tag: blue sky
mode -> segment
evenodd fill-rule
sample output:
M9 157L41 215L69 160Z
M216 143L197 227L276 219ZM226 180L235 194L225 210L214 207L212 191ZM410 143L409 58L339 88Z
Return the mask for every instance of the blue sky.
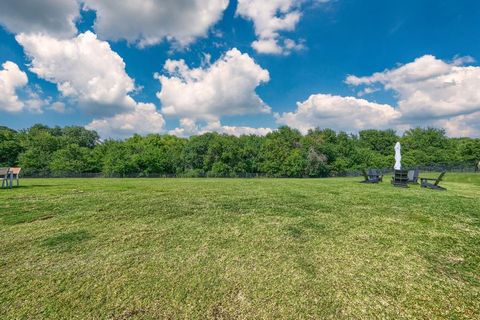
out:
M281 125L290 125L304 132L312 127L326 127L353 132L368 128L394 128L400 132L413 126L435 126L445 128L450 136L480 136L480 94L476 92L480 85L480 69L477 62L480 57L480 1L278 0L269 1L245 0L240 4L235 0L182 1L158 0L147 10L136 10L151 1L143 0L130 1L136 8L117 8L112 13L107 1L45 0L35 7L27 0L5 0L0 5L0 110L0 124L19 129L38 123L53 125L84 125L99 132L104 137L125 137L137 132L144 134L152 132L187 135L210 131L238 134L249 133L263 134ZM98 85L87 85L93 78ZM168 60L172 69L165 68Z

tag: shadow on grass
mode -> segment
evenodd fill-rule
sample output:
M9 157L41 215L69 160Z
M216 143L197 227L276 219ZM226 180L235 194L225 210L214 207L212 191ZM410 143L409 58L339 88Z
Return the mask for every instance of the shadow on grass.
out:
M12 188L0 188L0 192L3 191L11 191L13 195L14 194L13 192L22 190L23 191L37 189L42 189L56 187L61 187L61 185L52 185L48 184L44 185L37 184L35 185L25 185L15 186Z
M308 233L325 234L326 230L326 225L319 223L306 219L298 223L287 226L284 228L286 232L287 235L293 238L300 239L306 233Z
M54 218L54 214L45 214L31 213L28 213L24 214L14 214L1 217L0 218L0 225L14 225L26 223L32 223L38 221L48 220Z
M13 189L26 189L43 188L60 187L63 185L49 184L32 184L30 185L26 185L14 186Z
M87 231L83 230L78 231L63 233L44 239L41 244L44 247L55 250L63 252L72 250L75 246L83 242L93 238Z

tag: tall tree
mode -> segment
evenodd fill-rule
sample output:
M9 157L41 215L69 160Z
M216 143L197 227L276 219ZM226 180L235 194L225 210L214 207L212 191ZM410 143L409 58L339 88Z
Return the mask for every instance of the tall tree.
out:
M0 125L0 166L4 166L9 167L13 166L17 164L19 155L23 149L19 142L18 135L17 131L8 128Z

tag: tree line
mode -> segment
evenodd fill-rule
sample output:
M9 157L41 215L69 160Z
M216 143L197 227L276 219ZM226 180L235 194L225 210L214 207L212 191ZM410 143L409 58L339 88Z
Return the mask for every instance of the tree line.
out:
M20 166L26 175L51 176L78 175L86 173L98 173L107 176L135 176L174 175L194 177L201 176L237 176L262 175L276 177L323 177L341 175L365 168L392 168L394 161L394 144L399 140L402 144L403 166L408 167L461 165L475 167L480 159L480 139L447 137L443 129L433 128L418 128L410 129L400 136L393 130L364 130L355 135L328 129L314 129L303 135L297 130L284 126L265 136L247 135L238 137L224 134L210 133L184 138L168 135L153 134L145 136L136 135L124 140L101 140L96 132L77 126L53 127L37 124L29 128L18 131L5 127L0 127L0 166Z

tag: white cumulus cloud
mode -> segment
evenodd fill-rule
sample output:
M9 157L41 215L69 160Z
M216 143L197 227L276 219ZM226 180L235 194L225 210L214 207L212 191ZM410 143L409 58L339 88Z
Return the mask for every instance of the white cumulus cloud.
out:
M230 0L130 0L126 1L108 0L1 0L0 4L0 23L13 33L42 34L58 38L70 38L76 35L78 31L75 24L80 17L81 5L87 10L92 10L96 12L96 19L94 23L94 29L101 39L108 40L124 40L144 46L157 44L166 39L176 42L183 46L193 42L196 38L206 36L210 28L221 19L223 12L227 7Z
M96 131L104 138L122 138L137 134L162 133L165 123L163 116L157 111L155 105L150 103L138 103L132 111L118 114L111 117L96 119L86 126L87 129Z
M424 119L455 116L480 111L480 67L462 65L473 62L471 58L458 58L451 62L447 62L430 55L425 55L410 63L365 77L349 76L345 82L354 86L367 86L367 92L369 87L380 83L385 90L393 90L398 100L398 109L406 119Z
M0 69L0 109L9 112L18 112L22 111L25 105L19 98L16 91L17 89L22 88L26 86L28 82L28 78L25 72L21 71L18 66L18 65L10 61L8 61L2 64L2 69Z
M228 5L229 0L131 0L127 1L109 0L84 0L86 8L96 11L97 17L94 27L97 34L103 39L116 40L125 39L130 42L138 42L141 46L157 44L165 39L172 39L183 45L192 42L195 38L205 36L210 28L222 17L223 12Z
M316 127L325 128L331 128L337 130L343 130L349 132L372 128L379 128L379 129L392 127L395 121L401 115L392 106L385 104L381 104L370 102L366 100L353 97L345 97L326 94L316 94L309 97L306 101L297 103L297 109L293 112L287 112L280 114L276 114L277 123L287 125L305 132Z
M77 101L80 107L96 117L87 127L99 132L102 137L125 137L135 133L144 134L162 132L165 122L163 117L156 109L154 104L137 102L130 95L135 89L135 81L125 72L125 64L123 60L117 53L113 51L108 43L100 40L90 31L71 39L58 39L47 35L29 34L23 34L17 35L16 39L20 43L31 60L30 70L42 78L56 84L58 89L62 95L70 100ZM65 112L65 105L61 103L54 103L50 108L59 112Z
M54 111L59 113L63 113L67 112L67 108L65 104L65 103L57 101L53 103L52 103L50 107L50 109Z
M79 1L75 0L0 0L0 24L4 25L9 30L14 33L40 33L47 34L58 37L69 37L74 36L77 32L75 25L75 20L79 17L80 11Z
M223 125L219 122L215 122L208 125L204 130L218 132L224 134L232 135L236 136L249 135L257 135L264 136L273 131L271 128L266 128L262 127L258 128L246 126L229 126Z
M287 54L292 51L304 49L303 41L297 41L282 37L281 32L294 31L302 15L301 6L308 0L238 0L238 4L236 14L244 18L253 22L255 31L257 38L251 45L257 52L267 54ZM322 3L329 2L326 0L318 0L315 2Z
M135 90L135 82L126 74L124 60L115 52L111 48L107 42L98 40L95 34L87 32L70 39L58 39L47 35L31 34L20 34L16 36L17 41L22 45L31 62L29 70L44 79L56 84L58 89L63 96L77 100L81 107L93 114L108 115L114 114L120 111L135 109L136 101L128 94Z
M232 49L214 63L196 68L189 68L183 60L175 61L167 60L164 67L166 75L155 74L161 85L161 91L156 93L162 104L162 111L165 115L196 120L201 119L211 121L219 120L221 116L260 113L269 113L270 109L255 92L256 87L269 81L269 72L261 67L247 54L242 54L238 49Z
M170 134L182 137L187 137L193 135L197 135L209 132L217 132L223 134L238 136L245 135L265 135L273 131L269 128L256 128L244 126L228 126L222 125L220 121L209 122L204 125L200 125L191 119L185 118L180 120L180 127L174 129L169 132Z
M432 125L444 128L449 136L458 137L480 137L480 112L476 112L468 114L445 119L437 120Z

